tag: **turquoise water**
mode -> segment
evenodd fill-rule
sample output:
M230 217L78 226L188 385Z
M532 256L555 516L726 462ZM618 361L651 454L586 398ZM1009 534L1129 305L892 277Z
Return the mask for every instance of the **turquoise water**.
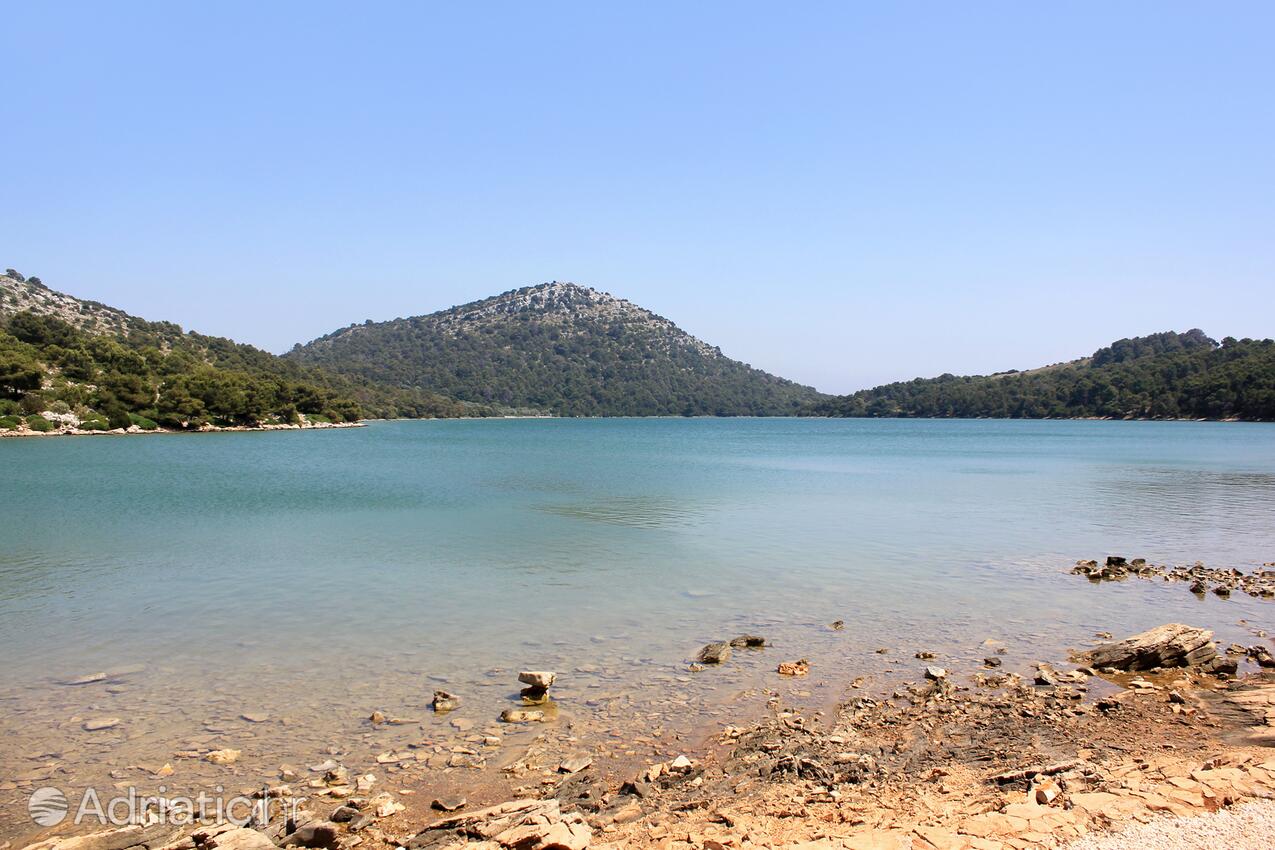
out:
M701 643L742 631L763 631L779 644L775 655L807 655L832 679L876 670L870 647L928 645L959 659L981 657L979 641L990 636L1041 653L1077 645L1100 629L1121 632L1177 619L1237 632L1239 618L1271 626L1270 608L1248 598L1198 600L1180 587L1137 581L1097 588L1065 572L1076 559L1115 553L1173 563L1204 562L1249 569L1275 559L1275 426L1219 423L659 419L379 422L357 430L0 441L5 496L0 546L0 703L32 742L0 744L0 760L18 761L74 729L70 717L122 707L135 719L119 745L168 750L180 736L211 728L249 706L298 713L308 734L262 749L263 760L332 740L355 713L386 704L418 712L432 681L462 691L494 670L531 667L579 671L561 686L566 705L602 678L620 683L679 672ZM68 677L125 666L133 671L117 694L59 686ZM100 754L90 739L78 753L86 771ZM709 700L715 687L696 682L690 696ZM223 700L218 721L207 707L214 692ZM1010 651L1007 666L1040 658ZM825 629L835 618L847 621L844 633ZM508 694L491 692L492 711Z

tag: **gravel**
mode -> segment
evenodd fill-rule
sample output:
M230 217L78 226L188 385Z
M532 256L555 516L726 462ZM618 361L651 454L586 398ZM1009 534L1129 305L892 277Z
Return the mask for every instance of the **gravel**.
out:
M1261 800L1236 806L1230 809L1191 817L1165 817L1112 833L1094 833L1068 845L1066 850L1269 850L1275 846L1275 801Z

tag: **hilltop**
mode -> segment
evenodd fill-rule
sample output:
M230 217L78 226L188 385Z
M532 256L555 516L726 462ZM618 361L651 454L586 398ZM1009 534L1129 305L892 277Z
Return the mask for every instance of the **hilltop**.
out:
M1013 371L984 376L951 375L894 383L822 401L808 409L814 415L845 417L1062 418L1096 417L1130 419L1224 419L1275 420L1275 341L1226 338L1219 343L1197 328L1184 333L1168 332L1120 340L1081 359L1025 371Z
M0 430L52 430L62 424L93 430L124 428L188 428L350 422L369 416L452 416L489 414L490 408L459 403L432 393L367 385L224 338L189 332L170 322L151 322L106 305L50 289L38 278L27 278L11 268L0 276Z
M667 319L622 299L575 283L554 282L520 289L427 315L350 326L294 349L285 357L360 378L405 387L421 387L469 402L536 408L568 416L661 415L788 415L822 398L815 390L767 373L725 356L721 350L692 336Z

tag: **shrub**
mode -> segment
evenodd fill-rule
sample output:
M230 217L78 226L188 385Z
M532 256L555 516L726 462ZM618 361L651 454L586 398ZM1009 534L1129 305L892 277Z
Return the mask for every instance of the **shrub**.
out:
M20 420L16 416L10 415L3 416L0 416L0 430L16 430L20 424Z
M143 416L130 412L129 417L131 424L136 425L143 430L154 430L159 426L155 421Z
M310 413L306 415L306 420L310 423L330 423L331 419L326 415L318 413Z
M93 431L100 430L102 431L109 430L109 422L105 419L94 413L92 416L82 419L79 427L83 430L89 430Z
M39 432L47 432L51 431L55 428L52 423L40 415L36 414L26 417L26 424L29 429Z

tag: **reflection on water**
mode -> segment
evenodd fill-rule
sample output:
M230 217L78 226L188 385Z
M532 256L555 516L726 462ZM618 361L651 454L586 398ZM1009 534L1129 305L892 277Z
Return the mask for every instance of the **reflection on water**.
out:
M244 776L339 748L355 763L409 735L462 740L426 707L437 682L459 693L480 728L508 704L518 667L563 670L554 698L575 723L685 723L703 707L767 676L778 657L809 657L812 699L834 699L855 675L907 675L911 653L877 656L875 647L930 648L952 663L979 660L987 637L1007 642L1006 668L1017 669L1090 639L1096 630L1133 631L1174 619L1215 627L1226 640L1249 638L1238 619L1271 625L1270 609L1245 598L1204 600L1152 581L1095 587L1065 573L1075 559L1117 553L1165 562L1252 567L1275 559L1275 427L1200 423L745 420L521 420L481 422L395 422L352 431L0 442L7 492L0 546L0 775L97 782L111 764L162 765L177 749L218 744L244 750ZM688 676L684 663L702 643L744 632L765 633L775 648L708 675ZM422 723L369 736L364 719L375 709ZM104 714L124 718L118 733L85 733L81 719ZM115 671L110 679L79 687L56 684L85 674ZM194 781L205 767L182 763L180 775ZM244 723L244 712L269 713L271 722ZM0 812L21 795L0 788Z

